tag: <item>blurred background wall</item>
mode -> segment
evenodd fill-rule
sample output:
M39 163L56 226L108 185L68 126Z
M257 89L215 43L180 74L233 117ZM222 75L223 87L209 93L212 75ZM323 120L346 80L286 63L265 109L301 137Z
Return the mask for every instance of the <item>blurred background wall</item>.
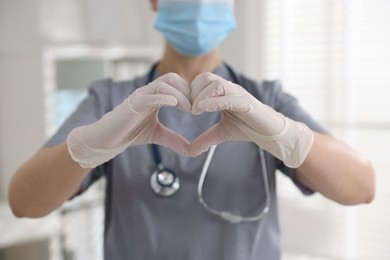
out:
M40 220L18 220L13 218L7 206L7 192L9 182L14 171L38 149L39 149L48 136L48 123L47 117L54 112L47 110L47 99L48 94L45 88L46 75L45 50L77 45L99 46L99 50L112 46L154 46L163 44L162 37L153 29L154 15L150 8L148 1L122 0L28 0L0 0L0 204L0 259L4 260L25 259L38 259L42 260L48 258L50 249L61 251L61 241L50 243L47 238L59 232L58 216L53 216ZM234 55L239 37L225 44L231 60L239 64L243 64L243 58L238 55ZM83 79L66 78L63 84L68 85L86 83L78 88L87 87L86 80L96 74L92 72ZM63 62L58 67L70 67L70 70L64 69L64 78L72 72L72 63L67 64ZM80 68L75 65L75 71ZM234 34L241 34L240 30ZM83 72L88 72L89 67Z
M0 137L1 151L0 157L1 163L1 199L6 199L8 181L12 173L20 163L29 157L42 143L44 139L44 125L42 67L42 52L44 47L52 44L87 43L104 43L121 44L125 43L146 44L155 41L158 37L151 28L152 16L146 1L123 1L119 0L107 1L80 1L72 0L68 1L58 0L51 1L41 0L24 1L20 0L13 1L1 0L0 5L0 52L1 118L1 133Z
M0 63L1 109L0 114L1 130L0 134L1 186L0 194L2 199L6 200L7 188L10 176L17 166L26 159L41 145L44 138L44 127L42 63L42 53L45 46L51 46L81 43L109 45L147 45L162 44L161 36L153 29L154 14L150 9L148 1L118 0L107 1L101 0L33 0L29 1L17 0L0 0ZM245 61L245 48L236 49L240 37L236 37L226 44L227 58L242 67ZM243 33L240 29L235 35Z
M232 34L222 46L223 57L240 71L257 79L281 79L287 91L293 93L314 116L337 136L363 152L372 160L377 171L377 196L373 204L354 207L342 207L317 195L305 199L283 176L278 179L284 259L390 259L390 215L389 168L388 151L390 147L390 79L388 71L390 63L390 2L386 0L365 1L361 0L262 0L258 1L239 1L237 5L238 30ZM51 216L47 219L34 221L13 219L7 207L7 194L8 184L13 172L39 148L48 136L48 107L48 98L52 93L47 88L48 74L47 57L53 58L53 50L69 60L69 50L79 53L78 49L71 46L88 46L95 49L90 52L86 63L52 63L63 69L65 81L58 77L57 88L61 85L87 85L88 77L71 77L73 64L84 66L112 47L146 46L152 52L158 53L163 42L161 36L153 29L154 15L150 10L148 1L124 0L0 0L0 224L0 260L27 259L23 255L42 260L48 258L49 251L61 250L61 237L57 237L57 242L47 241L51 234L57 234L63 219ZM99 67L87 68L90 78L98 74ZM100 215L93 210L81 216L89 221L91 216Z

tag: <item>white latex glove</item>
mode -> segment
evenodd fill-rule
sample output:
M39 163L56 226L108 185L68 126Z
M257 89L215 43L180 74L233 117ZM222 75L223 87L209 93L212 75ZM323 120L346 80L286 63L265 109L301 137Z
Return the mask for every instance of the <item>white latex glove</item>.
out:
M138 89L113 110L104 115L102 118L93 124L76 128L68 135L67 141L69 153L73 159L85 168L93 168L111 159L123 151L130 146L152 143L168 147L181 154L189 155L189 142L184 138L178 135L160 123L158 119L158 111L161 106L175 106L179 109L186 112L190 112L191 108L190 97L190 89L185 80L173 73L168 73L149 84Z
M251 141L281 160L288 166L292 168L297 168L305 159L312 145L314 138L314 134L305 124L291 120L261 102L250 94L243 88L216 75L211 73L204 73L197 76L192 83L191 87L192 113L196 115L206 112L222 111L221 119L218 123L194 140L191 146L191 155L195 156L207 150L212 146L227 141Z

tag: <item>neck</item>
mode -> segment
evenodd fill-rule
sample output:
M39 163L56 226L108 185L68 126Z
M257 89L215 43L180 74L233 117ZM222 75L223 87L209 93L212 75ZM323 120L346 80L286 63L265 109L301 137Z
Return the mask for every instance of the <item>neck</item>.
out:
M167 43L164 54L157 68L157 69L160 74L164 74L169 72L173 72L179 75L190 84L197 75L206 72L212 72L220 65L221 61L219 50L215 49L206 55L197 57L185 56L177 52Z

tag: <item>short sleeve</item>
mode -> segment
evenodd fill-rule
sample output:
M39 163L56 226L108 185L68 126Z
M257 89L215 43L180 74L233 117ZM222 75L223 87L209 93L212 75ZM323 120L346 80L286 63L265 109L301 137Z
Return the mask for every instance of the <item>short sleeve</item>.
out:
M301 122L305 124L312 130L316 132L323 133L328 132L325 128L311 117L309 113L302 108L296 98L283 90L282 85L279 81L264 81L259 84L256 90L259 99L264 103L281 113L285 116L293 120ZM281 161L275 158L278 162L277 163L277 169L290 178L293 182L300 190L303 194L308 195L314 193L313 191L303 185L295 178L294 173L294 169L288 167Z
M65 121L60 127L56 133L45 143L45 146L54 146L64 142L71 131L75 128L79 126L90 124L95 122L103 116L109 109L109 99L106 97L110 95L109 88L111 80L103 80L92 83L88 90L88 94L86 98L81 102L73 112Z
M45 142L44 146L49 147L57 145L65 142L68 135L73 129L79 126L90 124L95 122L101 118L104 114L110 110L109 100L111 80L103 80L92 83L88 90L88 95L77 107L73 112L65 121L54 135ZM91 170L84 180L78 193L79 194L88 189L91 184L100 178L103 174L104 170L103 171L104 166L102 165Z

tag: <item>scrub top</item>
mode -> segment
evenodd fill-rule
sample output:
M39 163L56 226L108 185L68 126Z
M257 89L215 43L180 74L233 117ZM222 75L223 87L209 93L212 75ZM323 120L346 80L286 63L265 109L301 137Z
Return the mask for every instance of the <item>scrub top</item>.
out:
M206 211L198 201L197 186L207 152L195 158L184 157L165 147L160 147L161 157L164 166L175 171L180 180L181 188L171 197L165 198L154 194L150 187L150 178L156 167L150 145L139 145L127 149L116 157L91 171L84 181L80 193L86 190L94 181L103 176L107 179L105 210L104 255L106 260L143 259L229 260L246 259L260 259L273 260L280 259L280 235L277 204L275 176L277 169L289 177L293 182L305 195L313 193L298 183L293 176L293 169L288 168L279 160L266 152L266 161L271 197L270 211L260 221L232 224ZM258 148L253 142L227 142L218 146L212 160L204 183L203 192L204 199L214 209L244 216L253 216L262 211L265 205L265 194ZM75 127L95 122L118 105L137 88L146 85L149 75L144 75L129 81L115 82L109 79L94 82L89 89L89 94L45 146L53 146L64 142L69 132ZM303 122L316 132L326 131L302 109L295 98L283 91L279 81L254 81L234 71L229 71L223 62L214 73L228 80L233 80L232 73L239 79L239 83L262 102L294 120ZM191 141L216 123L220 116L219 112L206 113L196 116L171 107L161 107L159 114L160 121L169 128ZM152 78L160 76L156 71Z

